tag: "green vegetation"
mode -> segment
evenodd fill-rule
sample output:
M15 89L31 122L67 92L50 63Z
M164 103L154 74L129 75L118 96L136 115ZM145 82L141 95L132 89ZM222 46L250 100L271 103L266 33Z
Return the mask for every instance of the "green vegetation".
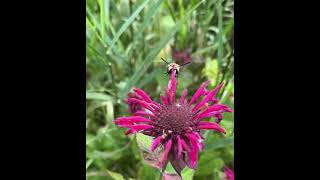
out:
M213 89L216 85L223 81L225 85L218 94L220 101L233 109L234 82L233 69L234 62L233 49L233 33L234 29L233 6L233 0L208 0L204 1L192 0L86 0L86 64L87 68L86 105L86 172L88 180L112 179L116 180L125 179L159 179L160 172L144 163L137 144L135 135L124 136L125 129L118 128L112 122L116 117L129 115L124 99L133 86L138 87L149 93L154 100L160 102L160 94L167 85L169 77L164 74L167 65L161 61L162 57L172 62L172 46L181 51L189 49L193 62L181 69L177 93L178 98L184 87L188 89L188 100L204 81L211 79L209 88ZM233 113L225 113L221 125L227 130L227 134L223 135L210 131L204 133L205 139L205 148L199 155L198 169L194 172L186 168L183 172L185 179L221 179L223 175L223 165L231 166L234 155L233 146Z

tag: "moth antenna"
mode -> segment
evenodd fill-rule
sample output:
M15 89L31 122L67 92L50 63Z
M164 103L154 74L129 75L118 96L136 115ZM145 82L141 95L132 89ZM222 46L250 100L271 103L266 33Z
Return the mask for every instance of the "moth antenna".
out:
M185 63L179 66L181 66L181 67L186 65L192 62L187 62Z
M167 64L169 64L165 59L161 57L162 60Z

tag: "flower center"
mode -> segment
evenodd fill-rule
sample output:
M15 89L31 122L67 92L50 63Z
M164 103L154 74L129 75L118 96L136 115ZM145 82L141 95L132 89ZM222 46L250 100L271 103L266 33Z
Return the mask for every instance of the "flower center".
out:
M160 128L167 131L171 130L173 133L177 133L179 134L186 129L191 126L194 125L194 121L192 120L193 116L193 114L187 105L183 105L175 104L174 105L170 105L162 106L161 110L158 114L159 119L156 121L156 125Z

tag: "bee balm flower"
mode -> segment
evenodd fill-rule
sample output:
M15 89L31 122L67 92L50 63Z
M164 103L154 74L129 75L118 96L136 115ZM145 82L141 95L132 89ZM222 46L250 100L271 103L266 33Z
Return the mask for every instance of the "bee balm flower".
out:
M225 176L227 180L234 180L234 173L230 168L226 166L224 169Z
M161 163L164 167L169 160L175 169L179 169L182 170L186 165L191 168L195 169L197 164L198 152L203 149L203 138L200 133L200 130L212 130L221 133L225 133L225 131L218 123L212 122L206 122L202 120L210 117L221 118L223 112L231 112L232 110L224 104L214 104L217 102L212 100L222 86L224 84L221 84L211 91L206 92L205 88L209 83L210 81L203 83L193 96L189 102L186 98L187 90L183 90L180 98L176 101L176 96L177 80L175 76L175 71L171 71L171 80L169 81L168 88L165 88L165 96L160 96L163 103L158 103L152 100L147 93L142 90L137 88L133 88L135 96L132 95L128 97L127 101L130 108L130 104L134 104L135 108L139 104L140 110L133 112L133 116L125 117L119 117L113 122L120 127L128 128L126 135L139 132L154 137L153 143L150 148L150 151L154 151L161 143L164 148L164 152Z

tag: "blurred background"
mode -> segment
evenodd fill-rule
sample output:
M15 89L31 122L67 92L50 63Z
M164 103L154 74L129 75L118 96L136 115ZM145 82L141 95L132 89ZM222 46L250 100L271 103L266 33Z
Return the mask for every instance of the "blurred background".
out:
M160 179L160 172L145 163L137 145L135 135L124 136L125 129L116 127L112 122L116 117L129 115L127 105L124 101L133 86L138 87L149 93L152 98L159 102L163 88L167 86L169 78L166 74L166 64L161 60L161 56L168 61L180 64L191 61L189 65L182 68L179 75L179 81L177 93L178 98L184 87L188 89L188 100L204 81L210 79L209 89L213 89L216 85L223 81L225 85L217 96L221 103L225 104L234 109L234 74L233 37L234 27L233 0L208 0L204 1L194 0L86 0L86 137L86 177L91 180L110 179L120 180L125 179ZM188 169L184 173L184 179L224 179L224 165L233 169L234 150L233 145L234 141L233 130L234 123L233 113L225 113L221 126L227 130L227 135L222 135L208 130L205 134L205 148L199 155L198 167L195 171Z

